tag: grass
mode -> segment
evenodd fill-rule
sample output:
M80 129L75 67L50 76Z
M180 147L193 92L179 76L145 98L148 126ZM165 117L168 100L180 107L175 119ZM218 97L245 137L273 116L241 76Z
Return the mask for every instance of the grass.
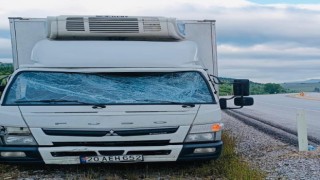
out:
M244 161L244 159L235 152L236 144L236 139L226 133L223 134L224 148L223 153L221 158L214 162L212 164L216 164L215 168L217 172L219 172L225 177L228 179L263 179L267 176L263 172L257 169L253 169L249 164L248 162Z
M118 164L80 165L63 166L53 165L48 165L44 166L38 165L0 165L0 178L10 178L14 179L20 177L54 178L73 179L131 179L193 179L197 178L208 179L264 179L266 174L256 169L254 169L235 152L236 140L225 132L223 135L224 147L222 155L218 160L206 162L195 162L173 163L152 163L130 164Z

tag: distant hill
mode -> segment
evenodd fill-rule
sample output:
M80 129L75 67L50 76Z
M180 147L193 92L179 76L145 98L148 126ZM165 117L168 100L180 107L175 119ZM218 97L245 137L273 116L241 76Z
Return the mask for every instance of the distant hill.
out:
M289 82L281 84L281 86L287 89L290 89L299 92L320 92L320 79L309 79L311 80L299 81L293 82Z
M320 83L320 79L312 79L303 81L287 82L282 84L295 84L300 83L298 84L311 83Z

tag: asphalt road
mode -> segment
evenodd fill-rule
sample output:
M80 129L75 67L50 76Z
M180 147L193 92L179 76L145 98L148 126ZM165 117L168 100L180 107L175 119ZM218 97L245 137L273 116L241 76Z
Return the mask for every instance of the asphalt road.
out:
M252 106L244 108L238 111L248 114L258 118L262 118L266 120L276 124L296 131L297 127L296 126L297 112L300 110L304 110L308 126L308 134L320 140L320 93L309 93L305 95L308 99L289 97L293 94L262 95L256 95L252 96L256 103Z

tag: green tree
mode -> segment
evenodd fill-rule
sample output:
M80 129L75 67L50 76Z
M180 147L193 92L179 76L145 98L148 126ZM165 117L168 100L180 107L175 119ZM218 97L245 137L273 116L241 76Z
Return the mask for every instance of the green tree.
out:
M13 73L13 68L12 64L6 63L0 63L0 75L7 75Z
M282 93L286 92L284 88L279 84L273 83L268 83L264 85L264 90L266 93L273 94Z
M232 85L230 84L220 84L219 87L219 95L221 96L232 95L233 93Z
M251 95L266 94L285 93L287 93L291 92L291 93L296 92L290 89L285 89L284 87L279 84L273 83L264 84L260 83L257 83L250 81L250 93ZM220 78L220 79L224 84L220 84L219 86L220 94L221 96L232 95L233 93L233 87L232 82L235 80L231 78Z

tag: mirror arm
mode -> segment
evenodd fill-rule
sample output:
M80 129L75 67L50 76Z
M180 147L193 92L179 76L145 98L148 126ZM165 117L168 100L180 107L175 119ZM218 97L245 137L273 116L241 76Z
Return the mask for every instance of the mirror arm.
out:
M214 84L225 84L225 83L221 81L219 77L215 76L216 75L209 74L209 76L210 80L212 76L213 77L212 80ZM218 81L215 81L216 80Z
M237 96L233 96L229 98L225 98L223 99L230 100L231 100L235 98Z
M243 105L239 107L228 107L225 109L229 110L236 109L240 109L244 107ZM229 100L231 100L235 98L237 96L233 96L229 98L222 98L228 101ZM244 96L242 94L241 98L243 99Z
M239 107L234 107L230 108L232 107L227 107L226 110L240 109L244 107L245 106L241 106Z
M243 87L242 89L242 93L241 97L242 101L244 96L243 95L244 91L243 93ZM244 107L243 105L241 106L234 109L240 109ZM243 86L243 85L242 84L242 86Z
M209 81L210 81L214 89L214 94L218 94L216 93L218 92L215 85L216 83L213 78L210 77L214 75L212 75L208 74Z

